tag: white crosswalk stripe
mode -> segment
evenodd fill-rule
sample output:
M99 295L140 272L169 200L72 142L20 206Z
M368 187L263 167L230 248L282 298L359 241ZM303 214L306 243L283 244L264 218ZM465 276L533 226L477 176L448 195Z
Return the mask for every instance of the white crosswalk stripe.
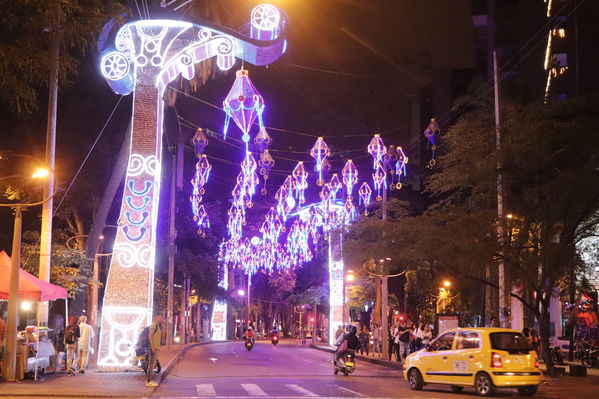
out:
M214 397L216 396L216 392L213 385L211 384L200 384L196 385L196 390L198 395L204 397Z
M366 396L358 392L342 386L335 384L328 384L331 388L347 393L351 394L357 397L366 397Z
M249 396L256 397L261 397L268 396L268 394L257 385L255 384L241 384L241 385L246 392L247 392Z
M286 384L285 386L290 389L299 394L302 396L314 397L318 396L318 395L296 384Z

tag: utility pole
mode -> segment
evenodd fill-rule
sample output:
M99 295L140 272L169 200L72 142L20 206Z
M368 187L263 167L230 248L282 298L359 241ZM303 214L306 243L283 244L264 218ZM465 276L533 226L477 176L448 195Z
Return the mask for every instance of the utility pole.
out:
M16 380L16 351L19 299L18 289L19 285L19 274L21 243L22 215L22 208L18 206L15 209L15 216L11 259L11 271L9 287L8 312L6 335L4 367L3 366L4 381L11 382Z
M173 298L174 292L174 260L176 249L175 245L176 233L175 217L176 209L177 160L177 151L171 147L172 158L171 169L170 202L169 207L168 253L168 275L167 298L167 330L166 339L168 351L170 350L173 343L174 322L173 317L173 307L174 302Z
M510 287L506 273L506 265L503 257L504 253L504 211L503 206L504 200L503 193L502 168L500 156L501 144L500 113L499 80L498 71L497 50L493 50L493 68L495 103L495 124L496 142L497 164L497 210L498 224L497 231L500 248L500 253L498 271L499 323L500 327L505 328L509 328L510 324L508 316L509 308L507 301L510 297L508 290Z
M389 347L389 342L388 337L389 333L388 318L388 271L386 263L385 261L380 262L381 274L381 314L382 346L383 355L384 354L388 353ZM384 186L382 205L382 219L385 223L387 219L386 205L387 199L387 190ZM386 174L386 166L384 166ZM383 230L383 235L386 233Z
M247 285L247 325L248 329L251 325L250 317L251 315L251 303L250 299L251 283L251 274L252 273L248 272Z
M52 64L49 83L49 93L48 114L46 138L46 153L45 157L46 167L51 171L44 186L43 198L51 198L43 204L41 226L39 279L50 283L52 229L53 209L54 177L56 133L57 105L59 66L59 40L58 23L57 21L52 29L52 41L51 48ZM46 327L48 323L48 309L49 301L39 303L39 324ZM58 17L54 20L58 21Z

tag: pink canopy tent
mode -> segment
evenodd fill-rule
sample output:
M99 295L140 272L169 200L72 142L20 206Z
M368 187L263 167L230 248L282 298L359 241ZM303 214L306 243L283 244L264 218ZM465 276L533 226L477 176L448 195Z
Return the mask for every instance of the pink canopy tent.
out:
M47 301L67 298L67 291L66 289L44 281L19 268L19 299L26 299L36 301ZM5 251L0 251L0 300L7 300L9 293L9 287L11 271L11 258L7 255Z

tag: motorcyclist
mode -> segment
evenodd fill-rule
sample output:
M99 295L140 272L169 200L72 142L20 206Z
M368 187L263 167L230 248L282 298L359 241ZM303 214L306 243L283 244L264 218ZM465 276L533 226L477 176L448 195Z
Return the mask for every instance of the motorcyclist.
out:
M254 335L255 337L252 327L248 327L248 328L246 331L245 336L244 336L246 340L250 340L252 345L254 345Z
M359 347L359 341L356 335L357 331L357 326L350 326L348 332L338 338L337 344L338 342L338 348L335 354L335 365L338 365L339 360L342 359L345 354L355 352Z

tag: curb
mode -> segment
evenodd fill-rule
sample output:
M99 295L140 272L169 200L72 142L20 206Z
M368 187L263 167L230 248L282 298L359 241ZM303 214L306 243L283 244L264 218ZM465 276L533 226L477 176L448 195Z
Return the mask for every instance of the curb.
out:
M390 368L399 370L403 370L403 363L391 362L385 360L373 358L366 357L361 355L356 355L355 358L360 360L379 365L385 366ZM328 347L319 345L315 345L311 343L309 346L314 349L331 353L333 353L336 351L332 348Z

